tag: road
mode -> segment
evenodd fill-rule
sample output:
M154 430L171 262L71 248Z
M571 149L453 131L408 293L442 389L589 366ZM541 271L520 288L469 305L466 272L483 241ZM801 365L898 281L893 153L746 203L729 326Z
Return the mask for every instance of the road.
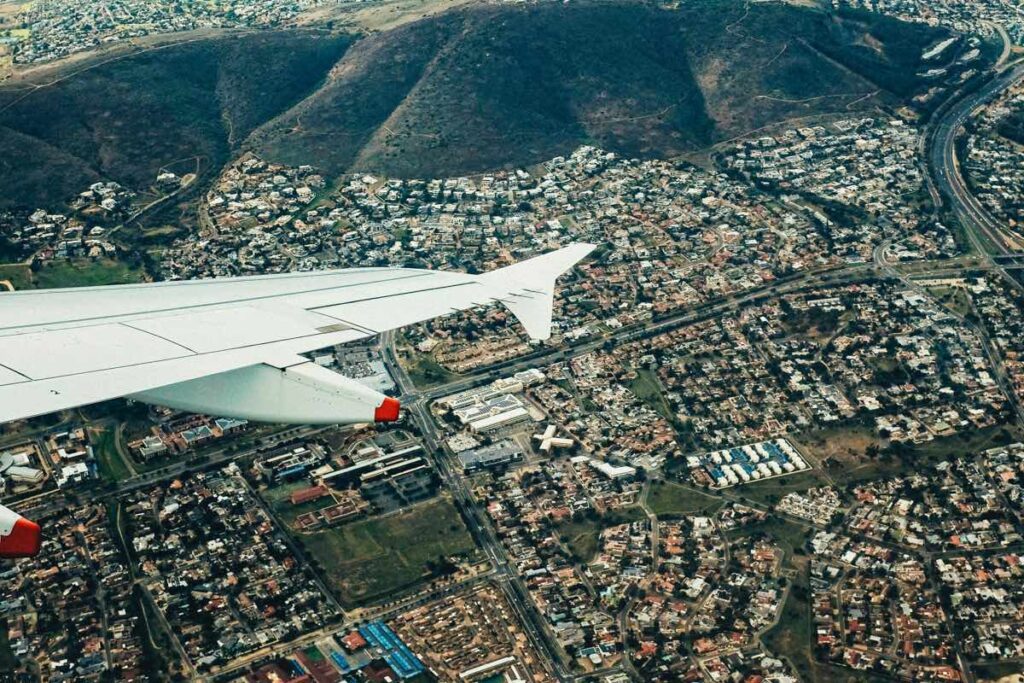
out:
M1006 65L1010 58L1012 53L1013 45L1012 39L1004 26L998 23L986 21L981 22L991 28L994 32L998 34L1003 45L1001 53L994 66L995 71L999 71Z
M561 681L575 678L567 669L564 652L551 639L545 621L537 612L486 515L474 498L465 480L444 452L440 434L429 411L429 403L439 397L484 384L500 375L505 376L516 371L562 361L593 352L608 344L620 344L659 334L725 313L761 299L771 298L817 286L845 284L883 278L899 280L910 286L918 288L884 258L887 242L876 249L874 262L815 272L804 273L789 279L777 281L743 293L718 299L678 314L628 327L594 338L556 349L546 348L529 356L479 369L474 375L426 389L416 387L398 360L394 333L383 333L380 341L382 354L402 395L403 409L424 437L429 451L436 454L436 463L443 480L463 512L468 525L496 569L496 576L538 651L544 654ZM627 662L622 667L635 678L640 675ZM620 626L626 628L626 611L619 615ZM949 264L935 264L935 268L950 269Z
M950 200L950 208L963 227L973 248L991 261L991 253L1002 255L1020 250L1020 238L1013 234L1008 227L995 219L970 191L962 173L957 152L957 141L974 112L997 97L1003 92L1024 80L1024 65L1018 65L999 74L973 94L969 94L953 104L938 120L928 132L928 162L931 180L939 193Z
M429 453L433 453L436 467L461 512L472 535L477 539L495 570L495 580L501 588L534 646L560 681L574 678L568 671L566 658L550 636L543 618L536 610L524 584L509 559L488 518L475 499L467 482L446 455L442 447L440 436L428 410L426 398L420 397L405 406L407 413L418 428L427 444ZM405 371L398 367L394 374L402 375ZM388 353L393 357L394 351L392 347ZM390 337L389 347L395 338Z
M972 247L984 259L984 268L1000 273L1006 281L1016 288L1024 288L1007 270L1018 268L1020 264L1015 255L1021 252L1024 241L1006 225L993 217L970 190L962 171L957 151L957 142L964 131L964 127L976 113L1007 90L1024 82L1024 63L1003 69L1007 56L1008 37L1002 27L997 27L1004 43L1004 52L997 65L994 77L975 92L954 101L925 134L928 147L929 182L933 197L948 199L950 208L963 228ZM970 325L978 334L996 378L1010 402L1019 424L1024 425L1024 410L1010 383L1001 359L982 325ZM886 244L875 253L875 266L899 278L910 287L919 289L908 277L901 277L886 263L885 254ZM963 325L969 323L961 318Z
M1014 390L1013 383L997 350L996 346L991 340L983 324L973 322L965 316L958 314L936 302L939 306L960 325L972 331L980 341L987 360L998 385L1008 401L1018 426L1024 430L1024 408ZM886 255L890 241L885 241L874 250L874 261L878 269L890 277L898 280L908 289L926 298L934 301L935 297L910 276L901 272L887 260Z
M382 333L382 350L385 361L402 393L403 407L421 399L431 400L485 384L501 376L506 376L525 369L560 362L598 350L607 344L622 344L661 334L714 317L759 300L768 299L818 286L835 286L879 279L873 264L865 263L804 273L775 281L737 294L711 300L680 313L624 327L615 331L556 348L545 347L528 355L490 365L476 370L474 375L424 389L417 388L401 366L394 348L394 336L390 333Z

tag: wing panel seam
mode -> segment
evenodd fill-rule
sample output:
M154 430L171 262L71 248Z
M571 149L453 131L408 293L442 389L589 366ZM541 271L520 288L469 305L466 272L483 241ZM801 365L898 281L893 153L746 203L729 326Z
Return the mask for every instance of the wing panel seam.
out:
M37 379L32 379L31 382L44 382L74 377L85 376L100 373L137 367L144 367L161 363L188 359L240 351L264 346L268 346L322 336L322 333L317 333L262 342L202 353L196 353L128 364L126 365L114 366L58 375Z
M13 330L28 330L39 327L60 326L73 325L79 323L92 323L101 324L105 321L125 317L136 317L143 319L148 316L222 306L230 306L261 301L267 301L287 297L349 289L354 287L378 285L385 283L409 280L435 275L435 271L423 271L425 272L406 276L328 287L324 287L280 294L257 296L232 300L225 300L207 303L173 307L125 314L101 316L71 320L51 321L8 327L0 327L0 336L14 336L3 332ZM353 303L357 301L341 302L323 306L324 307ZM316 308L305 308L302 310L316 310ZM215 279L203 282L216 282Z
M163 336L142 328L137 327L127 322L120 323L120 325L139 332L172 344L189 352L194 355L199 355L198 351L170 338Z
M0 363L0 368L7 370L21 377L30 382L35 380L30 377L19 371L9 366ZM18 384L22 382L14 382L6 384L0 386L9 386L13 384Z
M462 287L469 285L479 285L479 281L470 281L435 287L387 294L349 301L340 303L328 304L322 306L312 307L306 310L313 311L319 311L323 309L327 309L362 303L411 295L427 293Z

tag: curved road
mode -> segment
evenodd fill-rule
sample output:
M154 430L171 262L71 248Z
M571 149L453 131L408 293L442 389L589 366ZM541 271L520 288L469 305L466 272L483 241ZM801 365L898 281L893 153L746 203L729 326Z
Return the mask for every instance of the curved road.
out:
M978 107L990 102L1006 90L1024 80L1024 65L1018 65L998 75L978 91L955 103L935 125L930 140L928 159L932 180L943 194L951 200L951 208L963 226L973 247L981 254L990 257L993 249L998 256L1018 251L1012 246L1020 240L1012 234L1007 227L994 218L969 190L960 168L956 147L956 142L964 126Z

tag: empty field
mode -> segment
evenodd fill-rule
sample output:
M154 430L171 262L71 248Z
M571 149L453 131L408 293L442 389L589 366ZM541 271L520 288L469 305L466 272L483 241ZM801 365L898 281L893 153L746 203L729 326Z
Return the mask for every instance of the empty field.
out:
M652 483L647 499L648 509L658 517L672 517L690 514L707 514L719 508L722 503L720 499L697 491L689 487L669 482L659 482Z
M646 518L644 511L637 505L605 513L603 516L596 514L583 516L579 519L561 524L556 527L557 532L576 560L585 563L590 561L598 551L600 539L600 532L605 528Z
M298 536L314 559L318 562L329 583L344 604L349 606L362 605L387 597L392 597L430 577L430 565L450 557L462 557L475 553L477 548L464 523L451 501L446 498L436 498L401 513L361 521L312 535Z
M82 259L54 261L46 264L31 273L30 287L46 289L52 288L96 286L140 282L143 278L142 270L112 259Z

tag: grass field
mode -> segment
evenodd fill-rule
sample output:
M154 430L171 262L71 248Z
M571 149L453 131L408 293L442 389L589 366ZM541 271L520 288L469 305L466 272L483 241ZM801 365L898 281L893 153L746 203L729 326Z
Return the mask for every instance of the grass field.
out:
M877 456L851 455L835 458L825 470L838 487L885 477L899 476L918 471L933 464L949 458L975 454L985 450L1019 440L1024 437L1019 430L1011 426L998 426L938 439L919 445L898 446ZM829 442L833 435L821 432L814 440L802 439L812 453L818 451L814 441ZM834 439L841 440L843 435L834 435Z
M131 476L131 472L116 448L116 434L113 427L94 431L90 436L100 476L107 481L118 482Z
M1020 430L1010 426L998 426L985 429L968 431L954 436L934 440L923 444L910 447L908 452L911 459L915 457L933 461L938 461L945 458L970 455L1024 438Z
M598 551L600 539L600 533L604 528L643 519L647 516L639 506L632 506L607 513L603 516L587 517L557 525L556 530L576 559L584 563L589 562Z
M476 552L476 545L451 501L447 498L438 498L418 505L402 513L357 522L316 534L298 537L320 565L327 579L346 606L358 606L391 597L418 584L429 576L428 564L444 557L467 556Z
M17 663L13 653L11 649L8 637L8 625L6 620L0 620L0 673L8 673L13 671Z
M844 468L853 468L863 463L865 451L872 446L878 447L879 440L873 427L861 423L804 432L798 435L798 443L821 463L832 460Z
M823 464L825 473L839 487L883 477L900 476L948 458L969 455L1023 438L1020 431L1008 426L999 426L938 439L919 445L896 445L876 455L867 455L866 451L873 446L877 448L880 444L872 428L861 425L844 427L799 434L798 441L804 449ZM745 487L745 496L751 487Z
M657 378L651 370L641 368L636 370L637 377L630 382L629 388L636 396L664 418L671 421L674 417L673 412L664 396Z
M74 287L132 283L141 281L143 276L142 272L121 262L110 259L101 259L95 260L84 259L71 261L53 261L33 273L33 283L36 288Z
M754 501L769 504L775 504L785 495L794 491L802 491L829 483L818 471L811 470L746 484L736 490L741 497Z
M969 294L964 290L958 287L933 287L928 290L938 298L941 303L956 314L964 317L972 311L972 306Z
M458 377L433 360L430 356L421 354L413 354L409 356L403 354L401 358L402 364L410 378L417 387L428 388L450 382Z
M658 481L651 484L647 499L648 507L658 518L678 516L689 514L710 513L718 509L722 504L721 500L675 483Z
M16 291L28 289L91 286L140 282L143 278L142 271L122 262L111 259L78 259L52 261L35 271L23 264L0 264L0 281L9 281Z

